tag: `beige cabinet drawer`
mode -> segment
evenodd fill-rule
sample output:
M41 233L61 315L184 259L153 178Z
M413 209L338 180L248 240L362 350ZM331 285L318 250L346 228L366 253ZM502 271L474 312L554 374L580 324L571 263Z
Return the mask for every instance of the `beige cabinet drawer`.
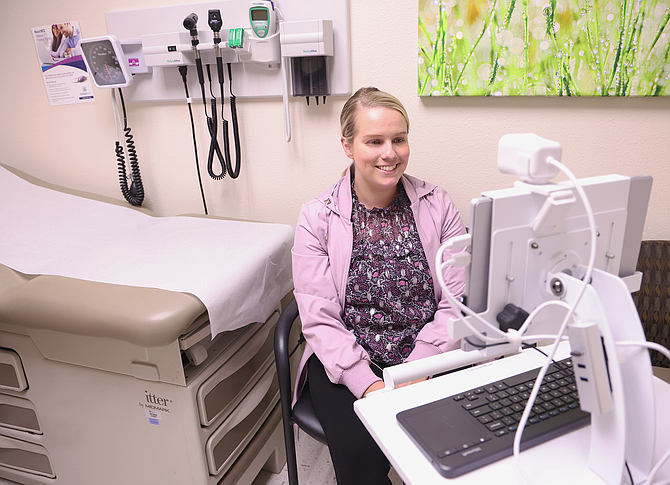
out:
M219 418L224 417L235 408L261 377L269 362L274 362L274 329L279 314L275 313L231 358L203 382L197 391L196 398L201 425L207 427Z

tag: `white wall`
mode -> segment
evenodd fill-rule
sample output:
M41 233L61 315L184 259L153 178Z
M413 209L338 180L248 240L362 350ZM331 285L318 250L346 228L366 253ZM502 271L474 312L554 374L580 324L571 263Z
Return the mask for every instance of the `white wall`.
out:
M408 172L447 188L467 220L469 200L483 191L512 186L514 178L499 174L495 166L497 143L503 133L534 132L563 144L563 161L580 177L613 173L626 175L653 174L655 181L643 238L670 240L670 99L449 98L431 99L416 96L417 6L416 0L351 0L352 86L374 85L401 98L410 113L412 154ZM84 37L106 34L105 12L172 4L167 0L69 0L65 2L31 0L0 2L0 16L3 20L0 87L2 162L53 183L122 199L118 186L114 150L115 133L109 91L96 90L96 103L50 107L41 77L30 27L71 20L79 21ZM281 100L237 100L243 147L242 175L236 180L213 181L205 177L205 187L210 214L295 224L301 203L325 190L339 175L348 162L340 148L338 118L344 98L330 98L325 106L306 106L304 99L291 100L293 139L290 144L283 140L283 110ZM182 103L134 103L128 107L129 122L136 140L146 192L145 206L163 215L202 212L187 107ZM205 159L208 147L202 104L194 104L201 162Z

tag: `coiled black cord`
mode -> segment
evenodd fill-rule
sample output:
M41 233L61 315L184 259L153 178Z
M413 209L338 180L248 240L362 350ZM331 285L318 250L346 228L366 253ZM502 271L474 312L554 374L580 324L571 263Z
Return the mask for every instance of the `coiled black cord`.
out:
M210 177L216 180L220 180L224 178L226 174L226 163L218 142L217 129L216 99L211 90L211 77L210 66L208 63L206 67L210 86L212 116L207 116L206 103L203 86L203 103L205 106L205 113L207 121L208 130L210 135L210 143L207 167ZM221 172L218 174L214 173L213 169L214 157L215 153L219 161L221 168Z
M195 156L196 168L203 205L205 215L208 215L208 213L204 191L201 177L198 153L194 120L188 88L187 77L187 66L183 65L178 67L183 82L189 111Z
M121 88L117 88L120 97L123 111L124 133L126 140L126 144L131 171L131 184L128 188L128 179L123 146L118 139L116 142L116 152L120 186L124 198L133 206L141 206L144 199L144 192L137 155L130 127L128 128L125 104Z
M232 79L231 64L227 62L227 67L230 86L229 85L230 95L231 115L233 126L233 131L236 154L236 159L235 168L233 171L231 159L228 149L229 144L228 137L228 127L227 122L224 118L224 142L226 149L227 168L231 178L235 179L239 176L241 163L241 150L239 132L238 121L236 107L236 98L232 89ZM221 94L223 99L223 89Z
M241 154L235 97L232 91L232 81L231 64L227 63L230 86L231 117L232 115L234 137L236 153L236 161L235 170L233 170L230 152L229 125L224 113L225 105L224 85L225 79L223 69L222 57L217 57L217 71L219 82L221 97L221 108L222 128L224 141L225 165L223 169L223 173L228 172L231 178L236 179L239 175ZM210 92L213 98L212 109L215 107L214 96L211 90L211 76L210 79ZM209 65L207 65L208 71L208 76L210 76Z

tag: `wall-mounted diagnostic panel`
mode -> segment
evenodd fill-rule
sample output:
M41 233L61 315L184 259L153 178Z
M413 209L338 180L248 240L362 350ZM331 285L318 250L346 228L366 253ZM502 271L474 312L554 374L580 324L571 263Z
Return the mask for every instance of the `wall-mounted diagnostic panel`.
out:
M285 96L287 89L291 96L304 96L349 95L351 91L349 0L334 0L326 2L309 0L228 0L223 1L110 12L106 12L107 30L121 40L140 39L144 61L153 71L149 74L136 76L132 85L125 89L127 101L155 101L183 99L183 83L176 66L196 66L196 56L200 58L203 66L215 66L219 55L224 65L230 64L233 81L233 91L236 97L264 97ZM320 63L329 67L319 75L327 77L328 90L301 90L295 92L296 81L291 79L293 75L301 77L298 67L305 64L289 58L329 57ZM300 34L293 39L302 45L289 54L284 47L283 32L294 31ZM216 31L206 22L212 9L220 12L220 30ZM184 28L183 20L193 13L200 20L193 32ZM317 27L327 24L326 30L311 32L304 30L307 25ZM200 88L192 75L189 80L191 90L195 92ZM288 74L282 71L282 64L295 65ZM296 29L290 29L291 24L302 24ZM228 97L231 91L228 86L224 95ZM296 85L305 86L304 79Z

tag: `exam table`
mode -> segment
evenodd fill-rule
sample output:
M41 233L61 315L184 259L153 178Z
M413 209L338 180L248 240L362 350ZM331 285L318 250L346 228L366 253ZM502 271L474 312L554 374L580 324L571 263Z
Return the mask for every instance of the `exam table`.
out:
M283 305L291 296L290 250L294 233L290 226L225 220L198 216L158 217L149 211L71 191L58 190L5 165L0 166L0 477L23 484L172 484L177 485L250 484L263 467L278 474L285 461L273 350L273 329Z

